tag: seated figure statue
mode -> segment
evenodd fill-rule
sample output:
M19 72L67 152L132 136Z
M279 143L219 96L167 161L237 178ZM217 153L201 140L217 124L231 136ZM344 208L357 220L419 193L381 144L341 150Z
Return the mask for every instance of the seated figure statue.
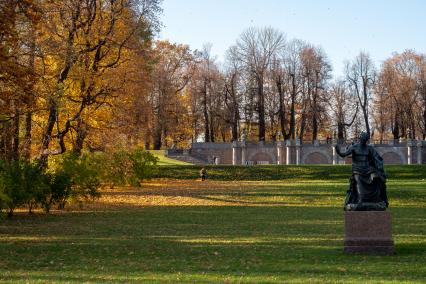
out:
M359 138L359 143L349 146L345 152L340 151L339 145L335 146L336 151L339 156L344 157L352 155L352 175L350 179L350 183L345 202L344 210L349 211L384 211L389 206L386 191L386 174L383 167L383 159L373 147L367 144L369 137L368 133L362 132Z

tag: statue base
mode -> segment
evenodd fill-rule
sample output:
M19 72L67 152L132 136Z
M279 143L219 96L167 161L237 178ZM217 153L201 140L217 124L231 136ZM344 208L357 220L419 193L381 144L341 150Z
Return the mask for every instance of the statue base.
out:
M345 211L345 229L344 252L347 253L359 253L372 254L389 255L394 254L394 243L392 237L391 212L387 211Z

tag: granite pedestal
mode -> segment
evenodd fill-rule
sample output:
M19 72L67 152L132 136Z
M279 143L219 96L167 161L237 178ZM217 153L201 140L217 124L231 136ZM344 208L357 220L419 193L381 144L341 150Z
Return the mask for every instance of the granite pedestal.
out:
M346 253L355 253L376 254L389 255L394 253L394 243L392 237L391 212L387 211L345 211L345 228L344 251Z

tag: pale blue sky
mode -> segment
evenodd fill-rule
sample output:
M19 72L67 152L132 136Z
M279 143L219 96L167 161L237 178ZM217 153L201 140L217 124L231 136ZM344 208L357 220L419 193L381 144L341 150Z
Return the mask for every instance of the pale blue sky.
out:
M301 39L322 47L327 54L333 66L335 76L340 76L343 72L344 60L354 58L361 50L368 51L377 65L396 52L401 52L406 49L413 49L419 52L426 53L426 1L422 0L355 0L351 1L325 0L301 0L297 1L275 0L164 0L163 5L164 12L161 18L164 25L160 34L160 39L167 39L173 42L189 44L192 49L201 49L204 43L209 42L213 44L212 53L222 60L226 49L235 42L244 29L253 26L259 27L271 26L284 32L289 39L294 38Z

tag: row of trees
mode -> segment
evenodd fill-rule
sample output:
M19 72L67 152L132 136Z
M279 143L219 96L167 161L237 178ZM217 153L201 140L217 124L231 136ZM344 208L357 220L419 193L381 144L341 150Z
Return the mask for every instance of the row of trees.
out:
M380 71L376 69L372 60L367 53L362 52L346 65L344 78L332 81L330 64L324 51L320 48L299 40L287 40L282 33L272 28L251 28L242 33L236 44L229 48L224 65L219 65L210 54L210 46L206 45L201 52L191 52L185 45L173 45L167 42L157 42L154 51L159 57L152 79L155 85L150 88L152 126L148 126L149 134L145 139L148 148L152 140L154 149L178 143L184 144L200 137L206 142L238 140L243 127L254 135L259 141L285 139L315 140L333 136L339 139L347 139L364 130L379 140L396 139L409 136L426 138L425 121L425 80L426 56L412 51L396 54L384 62Z
M258 135L260 142L269 139L275 140L281 135L286 139L303 138L307 136L317 139L320 132L329 127L327 119L327 89L330 78L331 68L325 53L319 48L298 40L287 41L282 33L272 28L257 29L253 28L245 31L234 45L227 52L226 62L220 67L211 55L209 45L205 46L202 51L191 53L187 47L182 45L172 45L166 42L157 42L155 49L161 58L155 69L153 81L157 84L150 90L155 124L152 128L154 148L159 149L164 143L175 143L191 141L202 136L206 142L238 140L241 131L240 122L244 120L248 126L253 122L258 123Z
M425 85L426 56L409 50L401 54L395 54L384 62L381 69L377 70L368 54L363 52L346 63L344 78L332 80L330 63L325 53L321 48L299 40L287 40L283 33L272 28L250 28L242 33L234 45L228 49L224 63L219 65L211 55L209 44L200 51L191 52L187 46L171 44L167 42L156 42L154 52L159 56L152 79L155 84L149 89L152 124L147 124L146 146L158 149L178 143L184 144L202 137L205 142L238 140L243 127L248 128L255 123L258 141L285 139L314 140L334 136L339 139L350 138L363 130L378 139L397 139L403 137L426 137L425 124L426 120Z

